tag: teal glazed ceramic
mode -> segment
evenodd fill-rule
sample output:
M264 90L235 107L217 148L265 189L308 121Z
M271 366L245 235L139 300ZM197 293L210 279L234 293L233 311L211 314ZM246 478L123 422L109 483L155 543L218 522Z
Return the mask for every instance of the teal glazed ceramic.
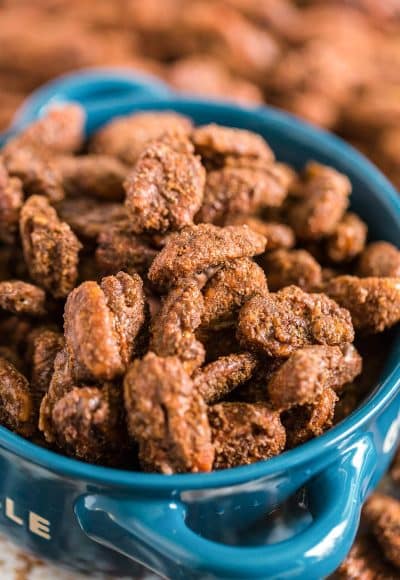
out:
M322 436L278 457L249 466L207 474L163 475L120 471L82 463L41 448L0 427L0 529L21 547L49 560L80 570L140 576L146 567L169 579L320 579L331 573L346 555L355 536L362 503L387 468L399 438L400 422L400 333L393 333L393 341L379 382L366 402L346 420ZM234 105L179 98L153 78L133 76L127 71L93 70L64 77L41 88L30 97L18 114L8 136L40 116L49 105L72 100L82 103L88 113L87 128L88 134L117 115L143 110L175 110L191 116L198 124L213 122L249 129L264 135L280 159L300 167L310 158L332 165L349 176L353 184L352 205L369 224L371 236L400 244L400 203L392 186L366 159L339 139L299 121L289 115L270 108L242 108ZM277 536L266 514L301 488L305 489L300 504L308 507L301 517L295 510L285 520L284 532Z

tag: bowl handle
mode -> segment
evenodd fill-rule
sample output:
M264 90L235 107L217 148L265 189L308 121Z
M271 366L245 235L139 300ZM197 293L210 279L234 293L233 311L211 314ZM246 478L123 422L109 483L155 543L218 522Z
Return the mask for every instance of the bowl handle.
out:
M133 499L101 494L82 495L75 504L75 512L81 528L91 539L131 558L167 578L270 579L296 578L319 579L331 573L345 557L351 546L357 530L362 503L365 498L376 461L375 447L369 435L363 435L347 452L308 483L309 507L313 517L312 523L296 536L276 544L259 547L237 547L220 544L203 538L187 527L185 520L185 505L173 498L155 498L148 495Z
M85 109L87 114L87 130L91 132L111 116L128 113L136 101L158 100L169 96L173 93L163 82L154 77L125 68L94 68L79 71L61 76L43 85L34 91L23 103L17 111L10 127L6 132L0 135L0 146L9 138L24 127L39 118L47 107L72 101L80 103Z

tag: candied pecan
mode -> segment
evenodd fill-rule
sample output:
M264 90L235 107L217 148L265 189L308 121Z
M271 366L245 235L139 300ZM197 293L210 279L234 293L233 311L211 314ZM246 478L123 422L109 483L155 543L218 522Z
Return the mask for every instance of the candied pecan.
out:
M255 262L248 258L241 258L228 262L210 278L204 289L204 312L202 318L202 326L206 328L211 328L216 329L232 325L237 317L237 312L244 303L255 294L263 294L268 292L267 280L263 271Z
M327 387L322 392L311 404L293 407L281 415L282 422L286 430L287 438L287 448L293 448L313 438L321 435L332 426L333 422L335 407L338 397L333 389Z
M131 229L137 233L150 232L159 232L163 233L169 230L178 230L193 223L193 217L199 209L203 199L205 179L205 170L198 157L189 152L178 152L162 141L155 141L148 145L139 158L133 170L128 176L124 185L126 192L126 206L130 219Z
M97 379L102 380L110 380L123 373L134 353L136 339L145 318L143 283L137 274L129 275L121 271L115 276L104 277L99 285L92 281L84 282L69 294L65 307L65 334L67 350L71 359L74 379L77 381Z
M398 580L398 571L387 562L383 557L376 542L372 536L364 534L357 538L346 558L335 572L331 580Z
M257 364L257 359L252 353L240 353L219 357L218 359L202 368L197 370L193 376L194 385L207 403L215 403L223 398L237 387L250 379Z
M125 221L122 221L106 229L102 229L98 238L98 245L96 251L96 262L100 269L108 273L114 273L122 269L130 271L136 271L142 274L146 273L158 251L150 245L147 240L134 234L129 228L129 224Z
M31 196L22 207L20 221L20 230L25 260L32 278L57 298L65 297L75 285L78 274L78 254L82 246L70 228L68 224L59 220L56 212L44 197L38 196Z
M57 353L54 362L54 371L46 394L41 401L39 416L39 429L44 435L46 441L50 443L54 442L55 437L52 419L52 415L55 404L67 393L75 387L72 374L71 363L66 348L63 349Z
M13 364L4 358L0 356L0 424L26 437L31 436L35 430L34 417L34 407L29 385L27 379L15 368Z
M342 220L338 223L334 232L328 237L326 245L326 251L328 258L334 262L347 262L352 260L363 251L366 241L368 227L355 213L348 212L343 216Z
M139 443L139 455L144 468L159 471L163 473L211 471L214 455L214 451L211 442L211 434L207 416L207 406L177 357L158 358L154 353L149 352L142 360L136 360L126 373L124 381L124 391L128 425L131 436Z
M85 118L84 110L79 105L73 104L68 104L55 107L47 111L44 116L30 125L14 138L10 139L4 149L6 154L13 150L30 149L41 151L45 151L51 154L73 152L77 150L82 146L84 134L83 134Z
M238 337L241 344L245 347L262 351L270 356L281 357L287 357L297 349L308 345L321 344L334 346L352 342L354 338L354 332L349 312L338 305L324 294L308 294L295 286L289 286L277 292L262 296L256 295L244 304L239 314L238 331Z
M241 76L251 79L257 79L264 78L280 50L275 39L268 30L259 28L238 11L220 2L195 2L189 11L183 10L181 17L181 47L189 53L200 53L205 51L219 58L228 69ZM186 33L183 37L182 32Z
M92 139L90 145L90 150L94 153L107 154L118 158L123 162L129 165L133 165L137 160L141 154L146 144L161 137L163 134L170 131L188 136L192 128L192 124L189 118L173 112L164 111L166 112L146 112L136 113L132 115L114 119L96 133Z
M46 311L45 304L46 297L44 291L40 288L31 284L18 280L0 281L0 308L12 313L19 314L28 314L34 316L40 316L44 315Z
M359 277L400 277L400 250L390 243L383 241L369 243L360 256L356 272Z
M219 403L210 407L208 413L212 434L212 439L215 451L214 469L228 468L248 464L267 459L282 452L285 446L286 438L285 430L280 420L278 413L270 409L267 404L257 403L253 404L245 403Z
M100 202L93 199L88 199L84 198L80 199L75 198L73 199L66 199L57 204L56 208L60 218L68 224L77 236L81 237L87 240L95 240L99 234L106 232L111 228L119 225L120 222L126 224L126 211L123 205L118 203L104 202Z
M149 279L156 285L161 288L173 285L180 279L199 273L233 259L252 256L263 252L266 244L265 238L251 230L246 226L230 226L222 228L209 224L186 227L180 232L169 237L163 249L155 258L149 270Z
M15 177L10 177L1 159L0 160L0 242L12 244L15 239L18 230L19 216L20 209L23 203L23 194L21 181Z
M201 126L194 129L192 136L196 151L199 153L206 164L214 166L223 166L226 157L256 159L261 159L266 162L270 162L274 160L274 155L271 149L265 140L258 134L247 130L217 125L212 123L207 125Z
M287 189L280 179L279 172L275 172L275 164L266 164L264 168L255 169L228 167L208 172L207 176L203 203L195 218L198 223L204 222L219 225L230 223L231 217L241 213L246 214L254 212L266 206L281 206L287 194Z
M55 403L52 413L52 424L56 445L69 455L90 462L111 465L118 465L126 448L127 435L125 430L123 417L124 413L122 391L121 386L106 382L102 387L74 387Z
M257 217L251 216L239 215L230 217L227 225L246 225L251 229L267 238L267 246L266 251L268 252L280 249L290 249L296 244L295 235L293 229L289 226L283 223L265 221Z
M57 355L64 347L64 337L61 333L46 327L39 327L31 332L28 338L29 346L28 358L31 369L31 385L34 397L42 398L48 390L54 370L54 362Z
M288 208L288 220L298 237L305 240L316 240L333 233L348 207L348 200L351 190L351 184L346 176L329 167L314 162L307 165L302 181L291 191L294 196Z
M325 292L339 304L350 312L355 329L366 334L371 334L379 332L394 325L400 321L400 282L399 278L382 277L382 278L375 277L359 278L355 276L342 275L332 279L325 287Z
M306 291L311 291L321 286L322 278L322 272L321 267L311 254L305 250L289 250L282 249L272 252L266 252L262 259L262 265L266 274L269 286L272 291L276 291L286 286L292 285L296 285Z
M246 81L239 77L230 74L224 65L214 57L203 55L200 56L194 55L179 60L171 65L167 72L167 80L172 86L180 91L184 91L193 94L210 96L243 104L253 103L254 104L261 104L263 100L262 92L256 85Z
M363 509L363 515L366 521L371 527L372 532L379 544L387 559L396 567L400 568L400 501L394 498L384 494L375 492L367 501Z
M268 383L268 393L274 408L281 410L286 410L297 405L311 404L321 395L325 388L329 387L336 391L340 390L344 384L353 380L362 371L362 359L353 346L347 344L342 350L338 347L332 346L311 346L295 351L288 359L273 375Z
M17 148L5 153L5 163L9 174L20 179L22 183L24 192L30 195L42 195L53 202L57 202L63 199L65 195L62 181L62 177L57 165L48 153L27 148Z
M196 338L194 332L200 325L204 307L204 303L200 288L196 280L188 279L175 288L171 290L164 300L159 311L154 318L151 325L151 334L150 349L159 356L178 356L188 374L192 374L193 370L200 366L204 362L205 352L203 345Z
M62 157L55 161L56 166L62 177L62 183L66 194L73 196L92 196L101 200L116 201L122 201L124 198L124 193L123 182L127 175L128 171L125 165L117 159L104 155L83 155L81 156L70 156Z

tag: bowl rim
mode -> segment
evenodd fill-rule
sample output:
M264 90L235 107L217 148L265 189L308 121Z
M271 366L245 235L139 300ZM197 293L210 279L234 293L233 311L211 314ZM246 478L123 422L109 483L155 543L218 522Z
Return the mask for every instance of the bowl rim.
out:
M5 450L54 473L70 478L119 488L142 489L166 491L171 489L177 491L223 487L241 484L287 471L294 467L316 459L319 455L341 447L363 426L370 421L384 409L396 395L400 382L400 330L396 334L391 352L383 372L385 378L358 408L345 419L322 435L280 455L248 465L206 473L164 475L156 473L145 473L131 470L127 471L95 465L71 458L39 446L0 426L0 444ZM393 185L368 159L339 137L299 119L291 114L270 106L248 107L209 100L173 96L169 98L155 101L147 99L132 102L133 110L164 108L168 106L171 110L189 107L202 107L233 114L238 112L259 117L261 121L300 138L306 139L319 147L324 154L347 164L365 180L371 181L381 201L397 218L400 237L400 199Z

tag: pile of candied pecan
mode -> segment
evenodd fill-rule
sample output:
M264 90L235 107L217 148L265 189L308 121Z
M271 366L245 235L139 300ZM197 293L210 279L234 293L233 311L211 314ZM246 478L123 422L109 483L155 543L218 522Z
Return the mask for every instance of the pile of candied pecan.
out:
M96 0L95 10L92 0L1 0L0 7L0 126L6 126L15 108L30 91L52 77L78 68L94 66L124 66L158 75L177 89L209 97L233 100L242 103L271 103L339 133L369 155L400 186L400 0L162 0Z
M84 112L75 104L52 110L6 144L0 152L0 423L22 435L66 454L91 462L165 473L209 471L267 459L319 435L350 413L373 385L373 372L381 369L374 336L400 322L400 251L386 241L367 243L367 226L357 215L348 211L351 183L346 176L329 167L310 161L301 174L278 160L265 140L257 133L213 124L195 127L190 119L175 112L146 112L112 120L84 143ZM378 338L384 355L384 339ZM366 369L361 373L364 354Z

